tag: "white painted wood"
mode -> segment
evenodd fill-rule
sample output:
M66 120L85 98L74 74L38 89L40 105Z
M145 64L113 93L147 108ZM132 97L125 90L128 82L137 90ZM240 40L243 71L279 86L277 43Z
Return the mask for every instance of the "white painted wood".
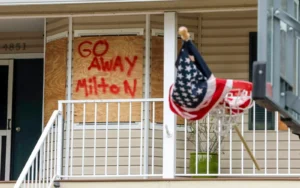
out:
M8 87L8 107L7 111L8 117L6 118L12 120L12 103L13 97L12 99L13 93L13 68L14 68L13 64L13 60L10 60L8 61L9 65L9 70ZM6 165L5 179L6 181L10 179L10 170L11 152L11 125L7 125L9 126L7 129L7 136L6 153L6 160L5 167ZM11 121L10 122L11 124Z
M82 12L74 14L70 13L61 13L41 14L43 13L38 14L16 15L8 14L10 15L4 15L0 17L0 19L9 19L30 18L55 18L80 17L101 16L131 15L135 15L156 14L163 14L165 10L161 9L156 9L144 10L145 9L138 11L114 11L102 12L94 13L86 12ZM196 8L192 9L188 8L178 8L178 7L174 9L179 13L213 13L234 12L246 12L257 11L257 7L230 7L218 8L214 7L210 8Z
M68 45L67 64L67 96L67 100L71 100L72 98L72 64L73 42L73 18L71 17L69 17L68 22ZM67 140L66 145L67 148L70 148L70 142L71 122L71 104L67 104L67 128L66 126L67 131L66 140ZM69 165L69 161L70 149L68 149L65 154L65 163L67 167ZM68 175L69 168L65 168L65 170L64 174L67 175Z
M147 2L160 1L168 1L166 0L86 0L82 1L78 0L2 0L0 3L0 5L4 6L8 6L25 5L44 5L63 4L76 4L95 3L113 3L138 2L144 2L149 1Z
M123 28L121 29L106 29L88 30L74 30L74 37L92 36L110 35L121 35L119 34L126 35L132 34L135 35L144 35L144 29L142 28Z
M43 49L43 55L42 53L43 57L43 95L42 112L41 129L43 131L45 127L44 124L44 114L45 108L44 110L45 104L45 80L46 80L45 76L46 55L46 51L47 35L47 20L48 19L44 18L44 35L43 42L44 40Z
M47 43L52 41L57 40L59 39L68 37L68 31L64 31L66 32L62 32L51 36L47 36L46 41Z
M148 14L146 15L145 34L146 34L145 39L145 61L144 76L145 80L144 87L144 98L147 99L150 97L150 49L151 41L150 30L151 26L150 19L150 15ZM145 119L144 121L145 123L143 127L144 127L144 152L144 156L148 156L149 140L149 136L148 138L149 132L150 123L149 118L149 111L150 113L149 106L149 102L146 102L145 105L144 115ZM148 165L149 161L148 157L144 157L144 162L143 160L144 166L143 173L146 174L148 174Z
M164 103L163 114L164 114L163 121L164 125L163 146L164 150L163 151L163 178L174 178L176 166L176 131L175 127L176 123L176 117L173 112L169 108L169 90L170 86L174 83L175 79L175 69L174 62L176 61L177 51L177 14L174 12L165 12L164 15L164 80L164 100L163 105Z
M42 53L25 53L21 54L0 54L0 60L3 59L16 59L20 58L25 59L40 58L43 58L44 56L44 54Z
M8 66L8 91L7 105L7 123L9 123L7 126L6 130L0 130L1 133L0 134L4 136L6 136L6 144L5 169L5 181L8 181L10 176L10 166L11 146L11 129L12 109L12 103L13 83L13 61L11 60L0 60L0 66Z

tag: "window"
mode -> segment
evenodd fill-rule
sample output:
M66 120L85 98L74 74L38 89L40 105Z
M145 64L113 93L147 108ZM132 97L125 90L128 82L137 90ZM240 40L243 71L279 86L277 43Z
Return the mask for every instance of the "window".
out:
M260 105L257 105L253 106L249 111L249 121L248 128L249 130L253 130L253 112L255 108L255 130L265 130L265 114L267 117L267 130L274 130L275 128L275 113L273 112L267 111L267 113L265 113L265 109L259 106ZM252 81L252 68L253 62L257 60L257 32L250 32L249 39L249 80Z

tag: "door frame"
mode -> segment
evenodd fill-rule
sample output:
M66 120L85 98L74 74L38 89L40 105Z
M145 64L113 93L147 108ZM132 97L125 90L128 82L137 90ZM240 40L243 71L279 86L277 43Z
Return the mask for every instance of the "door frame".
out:
M12 111L12 107L13 81L13 60L9 59L3 60L1 58L0 62L0 66L8 66L8 87L7 106L7 126L6 128L1 135L5 135L6 137L6 143L5 170L5 181L8 181L10 178L10 170L11 150L11 129Z
M44 53L29 53L25 54L0 54L0 66L3 65L7 65L9 66L8 95L8 111L7 116L11 118L12 118L12 114L13 86L13 72L14 59L25 59L40 58L44 59L44 63L45 62L44 55ZM6 159L7 159L5 165L5 181L9 181L10 180L11 166L11 154L12 150L11 146L12 140L12 132L11 128L10 130L7 130ZM43 132L43 120L41 123L42 130ZM43 95L43 106L44 104L44 93ZM44 109L42 109L42 114L44 114ZM10 129L11 127L11 122L10 120Z

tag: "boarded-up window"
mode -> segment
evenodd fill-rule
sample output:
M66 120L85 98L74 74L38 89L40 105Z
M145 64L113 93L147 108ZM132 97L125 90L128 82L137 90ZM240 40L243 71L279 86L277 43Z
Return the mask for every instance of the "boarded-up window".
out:
M151 98L163 98L163 87L164 81L163 83L164 73L164 38L162 37L157 36L153 36L151 39L151 78L150 76L151 82ZM158 103L156 104L155 113L155 122L158 123L162 123L163 121L163 103ZM184 119L178 116L177 117L177 124L184 124ZM182 45L182 42L180 38L178 41L178 49L180 49ZM175 63L174 61L174 65L175 67ZM152 114L152 110L151 113L149 114ZM169 106L166 107L169 108Z
M140 36L102 36L100 37L82 37L74 39L73 60L73 88L72 99L76 100L91 99L120 99L143 98L143 78L144 46L144 37ZM109 105L108 112L108 122L115 122L119 121L123 122L127 122L130 120L129 103L120 103L120 111L118 108L118 104L114 103ZM141 103L132 103L131 120L133 122L141 122ZM95 118L95 106L87 104L85 107L86 109L85 122L94 122ZM97 122L106 122L106 104L99 104L97 107ZM75 122L84 122L83 112L84 104L76 104L74 112ZM118 111L121 113L118 116Z
M66 95L66 78L67 44L67 38L57 39L59 40L52 41L46 44L46 52L45 57L46 55L45 70L45 78L44 111L44 123L48 122L54 110L58 110L58 100L64 100Z

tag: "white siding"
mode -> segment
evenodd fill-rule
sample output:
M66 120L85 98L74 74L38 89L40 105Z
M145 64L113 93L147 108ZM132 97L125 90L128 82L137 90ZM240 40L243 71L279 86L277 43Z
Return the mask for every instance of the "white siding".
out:
M212 13L202 14L186 15L179 14L179 26L184 25L188 27L190 31L195 33L195 41L209 66L217 77L245 80L249 80L249 32L257 30L257 12L251 12ZM78 18L74 18L74 30L79 29L105 29L128 28L145 28L145 16L110 16L108 17ZM128 174L129 134L128 130L120 130L119 174ZM131 147L131 166L130 173L135 174L140 174L140 130L132 130ZM86 141L85 142L84 163L86 166L84 170L85 174L92 175L93 171L94 149L94 135L92 130L87 130L85 134ZM105 150L105 130L98 130L96 142L96 174L104 174ZM276 141L276 133L273 131L268 131L267 136L267 156L268 160L267 165L268 173L276 173L276 156L277 152ZM117 139L117 130L109 130L108 149L108 174L116 174ZM79 175L82 171L81 167L82 161L82 131L78 130L74 131L73 175ZM286 131L279 131L278 153L279 157L278 163L279 172L286 173L288 163L287 152L288 144ZM233 130L232 153L232 173L241 173L242 160L241 159L241 143ZM262 131L256 131L255 142L255 154L259 164L262 169L259 173L264 173L264 168L265 144L264 139L265 133ZM155 148L154 152L155 156L154 165L156 174L162 174L162 130L155 130ZM177 132L177 173L184 173L184 132ZM230 143L227 137L222 145L221 160L221 165L222 173L229 173L230 162L229 151ZM291 172L298 172L300 168L297 158L300 154L297 150L297 136L291 135ZM253 132L248 130L248 113L246 113L244 119L244 136L251 149L253 146ZM163 15L151 15L151 29L163 29ZM244 148L243 161L244 173L252 173L253 168L253 164ZM149 173L152 173L151 169L152 159L152 137L150 136L149 143ZM187 155L194 150L194 145L188 142ZM185 166L189 166L188 160ZM149 135L152 134L151 129Z

